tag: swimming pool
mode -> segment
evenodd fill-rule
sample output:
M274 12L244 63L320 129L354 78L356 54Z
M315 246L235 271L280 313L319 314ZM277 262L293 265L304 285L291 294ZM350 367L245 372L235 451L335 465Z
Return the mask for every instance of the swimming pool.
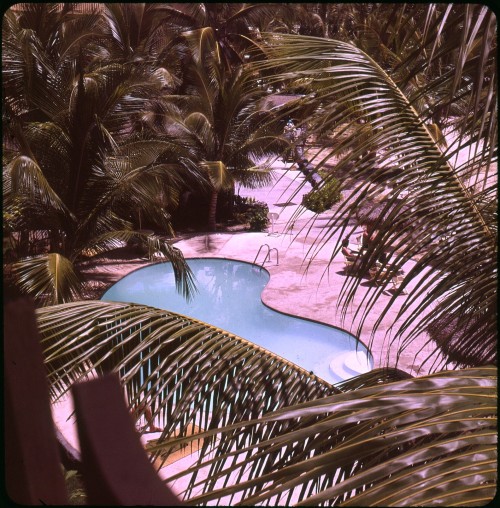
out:
M262 303L261 294L270 278L269 272L259 266L245 262L218 258L197 258L186 260L194 274L198 291L192 300L188 301L177 292L171 263L161 263L147 266L128 274L106 291L101 300L144 304L189 316L206 322L249 340L291 361L331 383L339 382L371 369L373 365L372 359L365 346L349 333L333 326L289 315L273 310Z

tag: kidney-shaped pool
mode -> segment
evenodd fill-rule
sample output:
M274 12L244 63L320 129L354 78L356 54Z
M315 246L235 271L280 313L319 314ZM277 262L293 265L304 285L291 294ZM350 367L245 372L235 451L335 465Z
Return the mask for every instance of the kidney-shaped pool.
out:
M262 303L261 294L270 278L269 272L259 266L245 262L218 258L198 258L187 260L196 280L197 292L189 302L177 292L171 263L162 263L146 266L127 275L107 290L101 300L143 304L178 313L204 321L251 341L291 361L331 383L336 383L372 369L373 363L371 356L364 345L348 332L326 324L285 314L272 309Z

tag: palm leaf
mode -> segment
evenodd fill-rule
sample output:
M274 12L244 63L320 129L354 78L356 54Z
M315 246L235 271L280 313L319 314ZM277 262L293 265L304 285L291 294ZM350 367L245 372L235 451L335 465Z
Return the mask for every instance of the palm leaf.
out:
M7 172L10 182L10 189L12 193L29 199L38 202L42 205L48 206L57 211L69 213L69 211L64 204L45 177L37 162L29 157L21 155L13 159L7 167Z
M495 225L483 215L483 208L438 146L416 110L387 73L370 57L354 46L341 42L308 37L270 34L267 38L268 45L259 48L269 54L271 60L255 64L256 69L286 68L286 72L276 75L277 80L292 80L302 77L315 78L310 84L316 95L308 100L323 104L323 112L312 120L312 130L347 130L353 134L330 149L324 159L339 156L336 171L348 170L348 181L354 182L353 187L324 232L316 238L309 254L313 257L334 234L349 236L353 230L350 220L365 203L376 201L382 185L392 190L383 203L383 212L373 226L378 230L377 240L369 249L362 269L368 269L383 251L393 253L391 263L397 270L413 259L419 259L406 276L402 286L409 294L395 320L405 323L403 328L396 330L394 341L398 341L404 331L407 345L429 324L449 308L461 308L479 316L485 325L468 331L469 356L460 358L463 364L489 363L496 343L496 318L492 309L496 308L496 292L489 290L496 285L496 266L497 238ZM358 311L358 333L362 334L365 321L379 297L389 283L391 279L367 292ZM353 300L360 284L361 278L347 278L340 294L344 312ZM459 311L457 326L465 326L467 318ZM396 293L377 322L376 328L399 293ZM357 136L360 118L364 119L362 137ZM487 356L477 344L488 341ZM450 230L455 234L444 243L436 241L448 237ZM428 312L429 302L437 303L434 309ZM463 255L463 246L467 245L468 256ZM443 273L454 275L443 280ZM431 263L434 271L427 272Z
M214 189L218 191L226 189L231 189L233 185L233 179L225 164L221 161L205 161L199 164L207 174L210 181Z
M50 253L45 255L24 259L13 264L12 269L13 274L21 291L50 305L62 303L70 301L76 297L80 296L81 281L71 261L60 254L54 253Z
M81 219L75 234L75 250L91 248L91 239L116 230L132 229L130 218L131 208L151 223L156 224L167 234L172 234L168 211L176 208L181 186L183 182L182 177L189 173L185 165L167 164L161 161L168 156L171 144L151 141L147 142L132 143L121 147L120 154L107 158L103 167L95 167L89 182L89 186L81 205L82 210L86 214Z
M496 482L496 368L469 369L380 384L284 408L256 419L177 440L169 444L178 446L191 440L217 436L217 440L190 469L170 477L169 481L174 481L205 469L209 479L191 483L185 494L190 503L199 504L218 502L243 505L297 503L302 506L329 504L345 504L357 506L426 505L465 499L473 504L493 498ZM238 482L231 481L223 487L227 479L239 477ZM262 437L255 442L251 436ZM225 454L219 452L224 444Z
M130 405L148 399L154 415L165 429L162 439L147 449L168 458L169 451L196 440L202 442L200 459L187 469L169 477L170 483L184 477L193 480L185 494L190 503L199 504L216 501L226 504L274 504L300 501L302 505L347 502L356 505L406 505L436 503L459 497L464 488L471 503L490 498L494 494L496 459L496 368L486 368L444 372L428 376L380 383L387 373L361 375L357 383L361 388L342 393L290 363L244 340L193 319L141 305L88 301L38 309L37 315L53 398L62 394L72 383L96 372L119 371ZM206 430L194 435L187 435L192 424Z
M87 301L37 309L37 315L52 394L55 398L64 393L72 383L88 376L111 371L118 372L124 384L129 403L136 403L143 399L150 401L153 414L159 419L166 436L171 436L178 426L182 436L191 423L203 428L215 428L290 404L336 392L335 388L296 365L250 342L217 328L188 317L141 305L96 301Z
M410 378L413 377L406 372L399 369L387 367L373 369L372 370L362 375L351 378L336 384L336 387L343 392L346 392L356 390L369 386L374 386Z

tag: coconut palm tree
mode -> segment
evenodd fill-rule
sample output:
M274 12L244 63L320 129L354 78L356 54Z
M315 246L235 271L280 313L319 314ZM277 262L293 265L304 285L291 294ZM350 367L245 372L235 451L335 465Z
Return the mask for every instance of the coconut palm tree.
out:
M177 3L165 4L165 8L169 14L169 22L173 30L180 33L207 28L213 29L213 35L219 45L221 56L225 66L229 67L238 66L245 62L245 52L249 45L249 38L255 37L255 28L276 18L291 16L293 10L287 4L273 3Z
M71 44L73 40L86 39L70 31L63 17L48 42L40 39L35 32L24 27L25 19L12 13L5 15L3 45L5 59L4 74L6 108L3 121L8 123L9 148L4 157L4 206L11 219L9 223L11 237L19 240L18 259L12 266L13 281L25 292L50 303L66 301L80 294L80 282L76 265L89 257L117 247L135 237L143 238L151 255L155 250L174 260L180 286L187 294L192 284L189 272L180 252L163 239L138 232L134 214L139 210L154 221L165 235L171 235L168 210L158 205L156 195L170 196L166 201L171 210L178 200L179 167L176 147L166 142L148 140L143 144L131 135L129 119L142 111L144 98L160 92L157 80L132 73L127 65L111 64L86 72L85 63L87 56L83 45ZM30 236L37 236L31 248L28 241ZM60 45L59 51L53 48L52 38ZM82 21L82 30L86 34L87 25Z
M270 173L262 164L262 158L281 152L282 144L277 137L280 133L279 118L261 107L265 92L254 85L253 76L244 66L228 66L221 57L221 49L213 29L205 28L183 34L184 51L181 55L183 71L183 81L177 92L164 97L163 121L160 127L173 143L178 142L184 148L189 147L191 163L198 167L205 188L211 192L208 215L208 229L213 232L216 228L216 212L219 193L224 190L232 191L236 182L250 188L270 182Z
M186 191L210 192L209 229L215 230L217 199L221 191L233 191L235 180L250 186L265 182L268 177L263 171L256 171L255 158L270 152L271 140L269 126L266 133L259 127L264 111L257 111L257 102L264 92L248 86L249 74L242 72L241 65L244 59L239 54L243 37L240 31L259 16L267 16L279 9L279 4L155 4L150 6L139 4L111 4L103 9L102 38L88 50L93 60L89 63L90 68L104 60L130 65L134 73L140 75L148 74L159 83L163 94L150 95L143 105L143 113L129 129L176 142L184 158L199 170L199 179L188 179ZM210 123L209 131L198 131L199 121L203 117ZM189 140L181 139L183 134L188 136ZM273 129L276 135L278 127L277 123ZM190 97L188 101L178 96Z

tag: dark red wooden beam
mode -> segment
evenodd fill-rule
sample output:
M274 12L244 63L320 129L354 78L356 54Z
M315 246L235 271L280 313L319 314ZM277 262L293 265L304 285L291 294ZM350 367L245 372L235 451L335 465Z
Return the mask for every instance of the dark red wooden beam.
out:
M5 433L5 471L6 491L11 500L21 505L67 505L68 501L66 489L51 411L50 398L41 345L32 300L20 299L8 303L4 309L4 411Z
M72 387L82 460L83 476L89 504L108 505L152 505L173 506L182 505L180 500L160 478L147 456L135 427L134 422L125 402L124 394L117 375L111 374L87 382L76 384Z

